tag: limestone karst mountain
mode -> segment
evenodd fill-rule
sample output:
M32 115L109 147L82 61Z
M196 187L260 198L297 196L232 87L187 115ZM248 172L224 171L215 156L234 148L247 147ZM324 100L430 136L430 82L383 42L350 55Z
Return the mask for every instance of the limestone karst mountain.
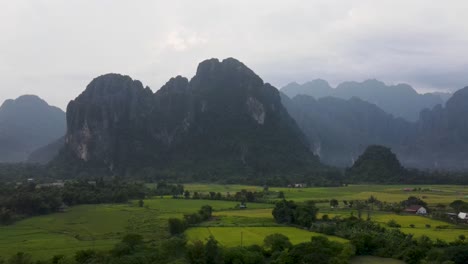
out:
M87 86L86 90L68 105L67 112L68 131L65 137L65 145L55 164L71 164L76 168L88 167L103 168L112 173L145 168L152 171L163 171L167 173L223 175L261 175L292 174L298 172L302 174L309 169L321 167L317 157L312 154L301 131L283 106L277 89L266 83L251 70L237 60L231 58L221 61L214 59L206 60L199 64L196 74L191 80L179 76L171 79L160 89L154 93L140 82L119 74L106 74L95 79Z

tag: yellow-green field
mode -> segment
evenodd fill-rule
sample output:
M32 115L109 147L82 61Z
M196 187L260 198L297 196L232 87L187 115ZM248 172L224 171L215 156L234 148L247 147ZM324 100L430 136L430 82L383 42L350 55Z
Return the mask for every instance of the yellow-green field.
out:
M352 185L345 187L325 187L303 188L269 188L270 191L283 191L288 200L302 201L309 200L323 200L336 199L340 201L345 200L361 200L368 199L371 195L382 201L391 202L399 202L408 198L408 196L415 196L420 197L430 205L435 205L439 203L447 205L453 201L459 199L468 201L465 197L468 193L468 186L444 185ZM187 190L207 193L208 191L220 192L224 194L228 192L232 194L243 189L250 191L263 191L263 187L257 186L232 185L206 184L188 184L184 186ZM427 189L431 191L413 191L407 192L402 189L407 188L416 188Z
M396 223L401 225L401 231L407 234L413 234L415 237L419 237L423 235L430 237L432 239L439 239L447 241L453 241L457 239L459 235L464 235L468 237L468 226L460 226L450 223L438 220L425 216L406 214L399 215L391 212L384 212L374 211L370 213L371 220L372 220L381 224L386 227L389 220L395 220ZM318 214L319 219L322 215L326 214L331 218L336 216L347 217L353 212L353 216L357 216L357 211L353 210L334 210L328 209ZM363 212L362 217L367 219L367 212ZM443 229L437 228L437 227L442 225ZM414 225L414 227L410 227L410 225ZM431 227L426 227L427 224Z
M262 245L265 237L272 234L279 233L289 237L291 242L294 244L310 241L312 236L323 236L323 234L316 233L292 227L228 227L230 228L222 227L197 227L188 229L186 233L188 240L193 241L199 240L203 241L212 236L222 245L228 247L241 246L241 237L243 245ZM338 237L330 236L326 236L331 240L344 243L348 241Z

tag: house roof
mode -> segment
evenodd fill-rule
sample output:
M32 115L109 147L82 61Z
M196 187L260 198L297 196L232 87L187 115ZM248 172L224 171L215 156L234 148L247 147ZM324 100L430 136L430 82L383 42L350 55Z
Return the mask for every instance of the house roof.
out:
M423 206L419 205L412 205L408 207L404 210L407 211L417 211L421 208L425 208Z
M462 219L468 219L468 213L460 212L458 215L459 218Z

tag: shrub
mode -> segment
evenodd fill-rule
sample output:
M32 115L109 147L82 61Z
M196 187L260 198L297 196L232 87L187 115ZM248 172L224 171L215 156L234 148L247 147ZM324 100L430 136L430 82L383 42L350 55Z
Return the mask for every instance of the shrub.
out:
M171 234L171 235L175 235L180 234L184 232L186 228L186 224L185 221L177 218L171 218L168 220L169 226L169 230Z
M400 228L401 226L401 225L397 223L394 219L392 219L387 222L387 226L394 228Z

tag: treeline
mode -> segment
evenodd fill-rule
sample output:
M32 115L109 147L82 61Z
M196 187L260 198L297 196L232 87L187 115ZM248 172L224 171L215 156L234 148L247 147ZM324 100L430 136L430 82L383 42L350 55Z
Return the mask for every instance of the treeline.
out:
M456 185L468 185L468 172L454 171L433 171L413 169L403 169L397 174L391 174L391 176L386 172L384 166L367 171L360 171L358 172L347 169L345 173L345 178L344 182L358 184L362 183L381 184L430 184L441 185L445 184ZM366 175L374 175L374 177L370 178Z
M230 192L223 194L220 192L211 192L205 193L196 191L192 192L185 190L182 195L174 198L179 198L199 200L217 200L234 201L244 203L248 202L267 203L271 202L271 199L284 198L284 192L276 192L268 191L267 187L266 190L257 192L258 191L248 191L244 189L231 194Z
M235 201L243 203L248 202L268 202L272 198L284 198L284 193L278 192L272 192L268 190L268 187L264 187L264 190L260 192L254 191L254 192L243 189L240 191L233 193L227 192L225 195L220 192L215 192L211 191L206 193L202 192L193 191L185 190L183 184L171 184L164 181L156 183L156 187L151 193L152 195L161 196L166 195L170 195L176 199L182 199L205 200L216 200Z
M39 178L44 180L48 180L51 178L49 173L46 167L42 165L35 164L21 163L0 163L0 183L13 182L20 182L28 179L29 178Z
M279 175L275 173L270 174L266 173L258 175L247 172L238 174L218 172L207 170L203 173L194 170L192 174L183 174L168 170L161 171L151 167L135 168L127 170L123 172L114 172L101 168L95 168L90 164L82 164L76 167L59 166L53 162L47 165L20 163L0 163L0 182L9 182L22 181L32 177L38 182L50 182L58 179L67 180L80 180L104 177L108 179L115 177L125 179L128 181L161 182L165 181L170 182L192 182L209 183L232 184L264 185L271 186L280 187L300 182L312 186L340 186L343 181L343 175L340 170L333 168L326 168L318 170L305 171L301 173L289 174L282 173Z
M117 180L109 181L104 181L102 178L95 181L74 181L63 183L63 185L55 186L50 184L38 185L32 182L24 183L20 185L10 184L0 184L0 224L9 224L19 219L30 216L47 214L64 210L69 206L81 204L120 203L126 202L130 199L142 199L146 196L147 190L143 184L123 182Z
M0 263L5 264L54 264L58 263L65 264L121 263L158 264L236 264L240 263L249 264L264 264L269 263L273 264L306 263L326 264L330 263L339 264L346 264L354 254L354 249L351 245L330 241L324 236L311 237L311 241L293 245L286 236L279 234L273 234L265 237L263 245L254 245L243 247L235 247L229 248L223 247L212 237L204 241L196 241L189 243L182 237L178 236L167 239L157 244L146 242L140 235L128 234L109 251L100 251L91 249L78 251L72 256L56 255L45 261L34 261L30 254L18 253L7 259L0 258Z

